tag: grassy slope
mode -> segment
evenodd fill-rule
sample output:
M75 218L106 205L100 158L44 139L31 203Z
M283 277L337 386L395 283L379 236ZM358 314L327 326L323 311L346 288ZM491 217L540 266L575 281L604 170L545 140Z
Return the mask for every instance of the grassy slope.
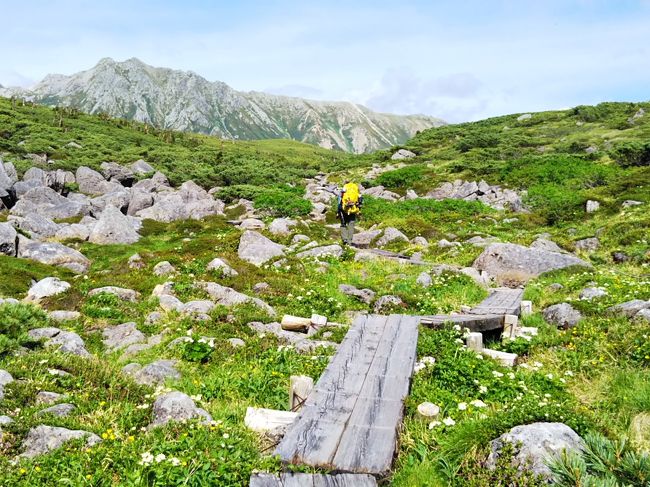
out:
M254 319L266 319L255 309L216 310L209 322L193 323L172 314L156 325L145 325L146 314L159 308L149 296L154 286L165 281L150 272L157 261L170 260L180 272L174 278L176 292L183 301L205 297L191 285L197 280L214 280L251 294L255 282L269 282L272 291L263 297L282 314L309 315L314 311L345 323L347 311L369 308L338 293L337 286L343 282L402 297L406 314L447 312L480 301L486 293L465 276L443 275L426 291L414 283L421 269L382 263L355 263L347 255L323 275L315 265L290 259L284 268L256 268L236 259L239 232L217 217L203 222L185 222L168 225L146 223L143 240L132 246L97 246L86 243L77 244L94 263L87 278L76 278L60 270L0 257L4 278L0 292L6 296L23 297L31 279L56 274L74 284L70 291L44 304L47 309L75 309L82 312L81 320L64 326L81 333L97 358L88 363L41 349L21 357L0 357L0 365L21 380L7 387L7 399L0 404L0 414L11 414L17 421L6 429L0 453L1 485L51 485L54 479L65 478L70 485L177 485L189 478L189 485L246 485L251 469L280 468L275 461L263 458L258 439L242 426L246 405L284 409L290 374L319 375L327 363L327 350L304 356L280 347L271 337L256 337L244 324ZM542 231L569 250L575 240L599 233L603 247L586 258L595 268L582 274L565 270L529 283L526 293L536 309L569 299L584 312L585 320L569 333L546 326L538 312L525 320L527 325L540 327L540 336L531 343L491 344L519 352L529 367L510 371L459 348L454 330L440 332L422 331L418 346L419 356L435 356L437 365L419 373L414 379L392 485L400 486L451 485L495 485L476 462L482 458L488 441L516 424L538 420L562 420L581 433L596 431L617 439L626 434L631 416L650 409L650 351L644 326L604 315L605 307L633 298L649 299L647 230L650 221L644 206L622 211L615 203L633 192L615 195L618 174L645 176L644 168L616 170L597 190L612 195L611 203L595 214L550 219L541 210L507 223L512 214L495 211L477 203L418 201L392 204L369 199L362 224L380 223L398 226L411 237L421 234L431 238L465 239L475 235L494 235L506 241L528 244ZM159 357L177 359L184 378L170 386L201 398L201 404L221 423L212 427L177 425L150 432L142 430L150 421L151 389L137 386L119 374L119 354L103 355L99 329L132 320L148 335L168 329L162 344L131 359L144 364ZM198 140L210 148L215 139L181 135L173 144L131 128L81 115L74 136L90 151L95 139L103 151L80 158L62 158L62 164L97 164L103 157L128 163L142 155L132 144L139 136L155 149L175 154L177 164L166 166L162 160L147 160L162 168L171 167L178 181L186 179L185 167L194 155L180 140ZM465 152L447 147L474 124L425 132L408 146L420 153L424 177L414 180L419 191L457 174L472 178L485 176L492 182L506 182L499 170L519 158L495 158L492 170L482 170L484 159L471 166L476 149ZM28 428L43 423L90 430L105 437L103 444L88 451L73 448L17 465L9 464ZM232 150L267 151L279 164L299 166L302 157L310 157L315 167L332 170L342 163L366 165L382 159L381 154L318 164L320 150L290 142L225 143ZM67 393L80 410L69 418L38 418L34 396L40 389ZM70 140L65 133L48 125L51 110L27 107L18 111L35 138L51 137L58 149ZM216 347L205 362L193 362L183 347L169 350L168 342L191 331L216 338ZM435 262L469 264L482 250L465 244L457 250L433 246L423 251L426 259ZM120 285L138 290L144 297L135 307L107 297L88 298L88 290L105 285ZM432 427L416 417L415 408L424 399L441 405L444 418L453 417L457 425ZM208 261L217 256L224 257L241 273L237 278L223 278L204 269ZM607 288L611 295L591 303L578 301L578 292L590 282ZM323 243L337 239L336 231L313 223L299 230ZM147 466L138 463L143 452L177 457L182 464L174 467L167 461ZM569 132L583 129L564 112L550 115ZM15 160L20 151L16 134L0 140ZM613 266L610 253L622 249L633 257L628 264ZM135 252L142 254L147 267L135 272L125 262ZM482 399L489 407L458 410L458 403ZM46 372L54 366L72 372L72 379L55 378ZM246 347L232 351L225 340L235 336L246 340ZM513 125L514 116L476 124L482 126ZM599 167L614 167L606 155L596 160L577 157ZM420 249L401 243L395 248L409 253ZM556 281L565 287L550 293L546 286ZM520 128L532 133L542 130L543 124ZM636 198L647 200L647 191L640 191ZM450 160L433 155L452 152ZM428 159L436 166L435 172L425 166ZM637 180L634 185L647 187L647 180ZM438 133L445 140L431 143ZM121 143L109 145L114 136ZM195 166L208 170L209 163Z

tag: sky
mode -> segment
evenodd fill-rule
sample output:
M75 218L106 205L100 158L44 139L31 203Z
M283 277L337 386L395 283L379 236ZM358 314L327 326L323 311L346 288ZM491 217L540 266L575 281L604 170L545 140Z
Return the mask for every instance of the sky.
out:
M0 9L4 19L0 34L0 85L29 87L49 73L71 74L91 68L104 56L120 61L135 57L150 65L192 71L211 81L223 81L238 90L252 90L324 100L343 100L360 103L378 111L402 114L420 113L458 122L500 115L563 108L606 101L650 101L650 0L453 0L349 1L232 0L228 2L201 0L32 1L0 0Z

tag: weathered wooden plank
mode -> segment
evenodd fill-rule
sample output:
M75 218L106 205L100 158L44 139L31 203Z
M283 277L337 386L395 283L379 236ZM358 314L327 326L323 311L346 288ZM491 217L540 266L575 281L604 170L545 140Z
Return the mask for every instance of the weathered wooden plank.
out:
M364 474L340 474L330 475L318 474L296 473L282 473L278 474L262 473L251 474L250 483L250 487L351 487L377 487L377 482L373 476Z
M462 315L443 315L423 316L421 319L421 324L428 327L437 328L441 327L446 323L450 323L457 324L464 328L468 328L473 332L478 332L501 329L503 325L503 314L485 314L479 315L466 314Z
M358 319L307 400L302 411L275 451L284 462L299 463L342 471L384 474L388 472L394 455L398 429L403 413L403 402L409 390L410 380L416 356L417 337L420 318L397 315L388 317L372 315Z
M337 469L346 471L363 472L383 475L389 472L396 444L397 429L402 417L404 399L408 393L410 380L416 356L418 318L393 315L389 317L383 337L356 404L343 434L333 462Z
M482 302L470 310L471 314L481 315L488 314L514 314L519 315L520 311L520 306L523 295L523 290L519 289L500 288L495 290Z

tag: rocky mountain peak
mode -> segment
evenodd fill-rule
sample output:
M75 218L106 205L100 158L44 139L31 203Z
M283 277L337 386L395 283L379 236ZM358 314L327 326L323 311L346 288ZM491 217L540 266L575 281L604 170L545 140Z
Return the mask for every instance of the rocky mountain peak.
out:
M445 124L441 119L421 115L403 116L377 113L355 103L318 101L256 92L239 92L221 81L211 82L193 72L151 66L134 57L121 62L105 56L93 68L69 76L57 74L48 75L31 90L13 89L0 89L0 96L19 96L34 102L51 105L71 106L90 113L103 112L115 117L138 120L162 128L210 134L225 138L252 139L286 138L319 145L323 147L358 153L367 152L403 143L418 131Z

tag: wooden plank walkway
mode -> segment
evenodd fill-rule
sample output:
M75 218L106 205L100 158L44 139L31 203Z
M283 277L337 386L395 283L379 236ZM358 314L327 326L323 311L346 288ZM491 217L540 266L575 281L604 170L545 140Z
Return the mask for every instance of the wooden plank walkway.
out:
M416 357L419 317L398 315L385 316L371 315L357 318L329 365L319 380L297 419L288 430L275 452L284 462L308 465L341 472L366 473L382 476L389 472L396 447L398 429L403 415L403 402L409 391L411 377Z
M464 328L468 328L471 332L481 332L495 330L503 328L505 315L510 314L519 315L521 302L523 295L523 290L519 289L501 288L497 288L483 301L470 310L468 314L423 316L421 320L421 325L430 327L438 328L447 323L457 324Z
M376 487L377 483L373 476L365 474L342 474L332 475L297 473L282 473L278 475L265 473L258 473L251 476L249 487Z
M457 324L464 328L468 328L473 332L478 332L489 331L503 328L503 324L504 316L500 314L473 315L469 314L460 314L456 315L443 315L423 316L420 323L424 326L435 328L440 328L446 323L450 323Z
M507 314L520 315L520 306L524 291L521 289L497 288L483 301L478 305L470 310L470 314L480 315L497 314L503 315Z

